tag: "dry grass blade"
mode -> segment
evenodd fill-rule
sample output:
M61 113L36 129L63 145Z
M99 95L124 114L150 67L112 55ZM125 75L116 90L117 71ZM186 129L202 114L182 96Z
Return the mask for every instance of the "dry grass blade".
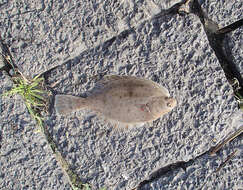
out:
M240 109L243 111L243 96L238 92L235 93L235 98L236 98L239 104Z
M212 155L219 151L223 146L234 139L238 136L243 132L243 126L241 126L239 130L236 131L236 132L226 139L221 143L214 148L213 149L212 151L211 149L210 155Z
M230 154L226 160L219 166L215 172L216 172L216 173L220 171L220 169L221 169L225 166L228 161L234 157L237 152L237 150L234 151L234 152Z

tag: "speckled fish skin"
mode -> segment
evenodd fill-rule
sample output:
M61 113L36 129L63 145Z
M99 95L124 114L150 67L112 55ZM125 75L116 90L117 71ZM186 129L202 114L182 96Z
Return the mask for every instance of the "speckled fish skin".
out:
M113 75L109 76L106 76L105 79L98 83L100 90L97 92L86 98L77 97L66 95L56 95L55 107L58 114L66 114L76 110L82 109L87 108L85 109L93 110L99 113L107 118L111 120L129 124L138 123L142 123L155 120L167 113L171 111L176 105L176 100L170 96L167 89L150 80L129 76L123 76Z

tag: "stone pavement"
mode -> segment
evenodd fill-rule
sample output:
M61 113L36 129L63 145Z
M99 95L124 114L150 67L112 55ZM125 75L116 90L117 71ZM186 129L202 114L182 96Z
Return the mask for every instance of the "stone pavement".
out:
M171 95L177 98L178 105L173 111L152 123L133 128L117 130L110 124L89 111L80 111L64 117L56 115L53 109L45 122L53 138L64 157L83 181L92 184L92 190L104 187L108 189L173 189L238 189L242 187L241 177L242 142L239 138L214 157L208 156L208 151L227 136L242 127L242 114L238 109L238 104L233 95L233 90L226 78L227 75L222 68L222 59L213 45L208 31L216 27L218 22L220 28L242 19L243 4L240 0L231 2L211 1L199 1L198 5L205 14L197 14L193 5L190 10L187 3L183 7L180 1L121 0L117 1L57 1L47 0L29 1L19 0L9 1L1 0L0 5L0 25L1 37L9 46L16 65L27 76L44 75L47 84L52 87L54 94L70 94L84 96L93 88L95 83L105 75L110 74L131 75L150 79L168 88ZM21 98L16 96L12 99L1 97L0 144L1 151L0 164L0 189L72 189L68 182L44 138L35 132L35 126ZM241 27L227 35L222 43L226 51L227 58L235 64L237 77L242 76L242 42ZM1 72L1 93L12 86L12 82L5 72ZM238 150L234 158L223 168L218 173L214 172L233 150ZM180 14L177 12L181 5ZM212 24L208 27L207 21Z

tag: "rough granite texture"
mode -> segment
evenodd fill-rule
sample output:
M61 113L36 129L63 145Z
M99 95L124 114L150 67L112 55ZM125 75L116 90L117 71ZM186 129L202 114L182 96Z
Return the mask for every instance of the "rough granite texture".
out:
M203 12L208 16L209 20L210 19L219 25L219 28L222 28L235 22L243 18L242 16L243 8L243 1L241 0L237 0L231 1L223 0L217 1L219 0L206 0L201 2ZM241 74L241 77L243 77L243 64L242 60L243 50L243 46L242 27L234 31L228 34L227 33L226 39L224 43L225 50L227 54L232 56L230 58L236 66L238 70Z
M205 31L198 17L191 14L186 15L168 14L155 17L161 11L180 1L145 1L140 0L134 1L125 0L113 1L54 1L50 0L28 1L17 1L0 1L0 23L1 37L9 45L16 64L27 75L34 75L45 72L46 81L53 89L55 94L59 93L85 96L87 91L91 90L96 82L107 74L129 75L148 78L168 88L171 95L177 98L178 105L173 111L152 123L125 130L117 130L113 126L89 111L81 111L71 114L66 117L57 116L53 110L46 122L49 130L65 158L83 181L92 184L93 189L104 187L108 189L130 190L146 179L153 172L170 164L180 161L187 161L195 158L207 151L226 136L239 128L241 124L233 125L238 107L233 96L233 92L217 59L209 44ZM0 189L70 189L69 185L43 137L35 133L35 127L22 101L18 96L13 99L1 99L1 118L0 143L1 147L0 168ZM189 166L191 170L184 175L182 171L173 171L165 177L161 177L157 182L146 185L155 189L162 189L167 186L171 189L180 188L186 175L189 184L185 184L185 189L195 189L201 186L200 179L214 170L207 156L202 156L194 160L194 164ZM218 189L222 189L222 184L227 183L226 189L240 187L239 183L241 174L239 157L239 162L232 165L232 173L227 173L226 168L220 171L222 182L210 178L205 187L214 186ZM218 6L220 11L221 2L206 1L201 3L211 19L220 24L230 24L240 18L237 6L242 6L240 1L233 1L237 3L236 11L224 12L218 20L213 18L209 8ZM5 74L1 74L1 86L11 86ZM224 2L224 6L233 8L234 2ZM242 53L236 53L236 60L240 62ZM225 160L227 154L221 154L221 160ZM228 21L223 20L227 15ZM196 188L192 186L195 181ZM203 169L206 165L210 166Z
M219 28L222 28L237 21L238 20L242 19L243 3L243 1L241 0L227 1L229 0L202 0L201 3L202 9L204 12L208 17L210 19L219 25Z
M143 1L139 0L135 1L126 0L114 1L110 0L88 1L66 1L65 3L62 1L43 0L31 1L18 0L13 2L11 1L3 2L0 8L1 17L0 18L0 28L2 32L1 37L7 40L11 47L14 58L18 65L26 75L32 75L41 73L51 68L61 64L66 60L76 56L85 50L89 49L98 45L126 30L137 25L147 19L159 13L163 8L168 8L179 1L165 1L165 3L155 4L151 1ZM164 5L163 7L160 4Z
M39 190L40 189L51 189L55 190L66 189L70 189L70 186L60 167L59 167L51 150L45 139L41 134L36 132L37 129L28 112L20 96L13 96L13 98L6 97L4 98L0 97L0 112L1 110L0 119L0 189L4 190L23 189ZM10 88L12 85L10 78L0 72L0 81L1 87L0 94Z
M243 186L242 176L243 176L242 166L243 152L243 142L242 138L238 138L225 146L217 155L210 156L209 154L206 154L185 165L186 169L179 168L166 173L159 178L148 184L143 186L139 190L158 190L191 189L189 190L196 189L205 190L212 189L229 190L227 189L236 190L241 190ZM229 157L227 156L237 150L236 154L230 161L226 163L225 167L221 168L217 173L216 171L221 164ZM237 126L242 125L243 121L243 113L239 114L237 113L241 118L236 121L238 122L233 125Z
M235 64L237 69L240 73L242 78L243 78L243 42L243 34L242 36L243 31L243 27L242 27L228 34L227 35L225 40L224 41L225 50L229 56L230 55L231 55L230 59L233 60L234 64Z
M106 74L116 74L138 76L151 79L168 88L172 96L177 97L178 105L173 111L152 124L146 124L138 128L117 132L112 126L107 124L90 113L78 112L65 117L57 116L53 114L48 122L51 132L61 148L69 162L74 164L77 172L97 188L105 186L109 189L129 189L133 188L153 171L159 168L178 161L187 161L205 152L213 145L227 134L235 130L233 127L229 127L231 114L237 110L237 104L232 95L232 91L207 40L201 40L207 38L202 26L197 17L189 15L183 17L170 15L150 22L145 22L130 34L116 38L109 46L105 44L90 50L73 59L69 60L61 67L54 69L46 75L48 84L55 85L53 89L58 93L78 95L85 95L85 92L91 90L95 82L94 76L101 77Z

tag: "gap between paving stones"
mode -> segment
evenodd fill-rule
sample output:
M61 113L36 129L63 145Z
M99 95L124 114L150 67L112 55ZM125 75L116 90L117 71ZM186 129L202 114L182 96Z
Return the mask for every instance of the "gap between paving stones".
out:
M136 190L147 190L148 188L147 184L148 185L152 183L162 177L166 175L170 172L180 169L184 169L183 170L186 174L188 171L188 169L187 168L193 165L196 161L199 162L201 158L206 157L204 158L208 160L212 160L214 159L213 156L217 156L214 151L217 146L211 148L209 148L211 149L194 158L186 162L182 161L174 163L171 164L162 168L160 168L151 174L148 179L147 179L143 181L137 186ZM216 174L220 170L226 165L229 160L233 158L235 154L238 150L241 147L236 147L239 148L235 150L229 155L228 155L227 159L219 165L217 169L208 175L208 176ZM230 141L236 141L236 137L238 141L242 136L243 124L240 129L236 132L226 139L221 144L225 145L225 144L229 142L228 140L230 137ZM216 150L218 151L221 149L223 149L223 147L219 147L221 148ZM203 184L202 184L200 189L205 185ZM231 147L229 146L225 147L227 148Z
M5 14L3 14L3 34L11 46L13 54L18 61L19 70L22 70L25 75L33 76L52 68L67 60L77 56L85 50L95 47L101 44L111 37L116 36L122 31L138 25L159 12L162 8L167 9L180 0L176 0L164 2L142 1L136 1L136 2L124 0L118 1L102 1L98 2L84 1L64 1L66 2L47 0L40 0L32 2L23 1L11 2L7 1L1 8L4 12L6 8ZM32 66L28 68L30 63Z
M239 81L241 89L241 94L243 94L243 80L233 61L232 56L230 51L227 55L225 51L224 52L223 42L226 37L226 34L233 31L238 28L243 26L243 19L240 20L225 27L220 29L217 24L218 23L213 23L202 10L197 0L188 0L188 2L191 2L191 6L190 13L194 14L194 15L198 16L205 29L205 32L208 37L208 40L210 45L214 51L221 65L230 84L232 84L232 80L235 78Z
M160 168L151 174L148 179L141 182L136 189L138 190L142 189L145 185L150 183L164 175L166 175L168 172L182 168L185 172L187 167L187 166L192 165L195 160L209 153L211 151L206 151L206 152L186 162L183 161L174 163L171 164L162 168Z

